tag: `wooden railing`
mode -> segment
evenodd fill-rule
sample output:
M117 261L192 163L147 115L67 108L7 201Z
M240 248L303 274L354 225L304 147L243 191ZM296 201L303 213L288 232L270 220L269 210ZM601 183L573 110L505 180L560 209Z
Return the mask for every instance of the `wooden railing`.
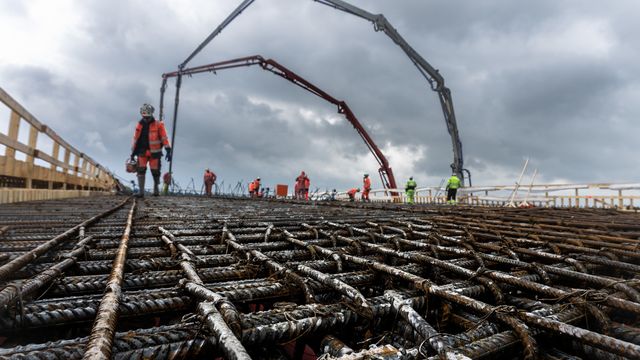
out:
M117 181L111 173L94 160L68 143L46 125L41 122L0 87L0 101L9 108L10 114L8 130L5 134L5 129L0 129L0 144L5 146L4 156L0 156L0 190L6 193L8 189L19 189L20 199L44 198L42 190L83 190L85 195L88 191L111 191L116 187ZM52 143L52 149L50 153L37 149L38 139L45 135ZM19 131L22 126L28 126L28 140L26 144L19 140ZM39 190L33 192L41 195L28 196L29 189ZM24 154L24 161L16 158L17 152ZM37 158L46 164L42 166L34 163ZM9 203L12 199L4 199Z

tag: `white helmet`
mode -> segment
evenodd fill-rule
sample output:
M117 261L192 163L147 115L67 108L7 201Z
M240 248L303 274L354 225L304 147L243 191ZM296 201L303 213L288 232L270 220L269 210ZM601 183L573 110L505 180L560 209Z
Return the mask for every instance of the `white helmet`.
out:
M146 117L153 116L154 110L155 110L153 106L145 103L140 108L140 114L144 117Z

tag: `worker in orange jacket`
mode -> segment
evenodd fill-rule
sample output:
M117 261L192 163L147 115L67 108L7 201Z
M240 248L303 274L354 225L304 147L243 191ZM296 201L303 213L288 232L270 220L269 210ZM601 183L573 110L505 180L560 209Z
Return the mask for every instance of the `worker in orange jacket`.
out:
M162 151L163 146L166 152L166 160L170 162L172 157L172 151L163 122L154 119L153 115L154 107L148 104L143 104L140 109L141 118L136 127L132 143L131 151L131 160L137 155L137 173L139 192L137 197L144 197L145 177L148 163L154 180L153 195L155 196L159 195L159 185Z
M349 200L350 202L354 202L355 201L355 197L356 193L360 192L360 189L358 188L353 188L347 191L347 195L349 196Z
M371 181L368 174L364 174L363 180L363 184L362 201L370 202L369 196L369 193L371 189Z
M308 200L308 194L310 183L311 182L303 170L300 175L296 178L296 198L299 199L304 199Z
M251 197L258 197L258 196L260 189L260 177L257 177L254 181L250 183L249 188L249 192Z
M204 176L204 182L206 194L207 196L211 196L212 195L211 191L212 189L213 184L214 185L217 178L216 174L212 172L208 167L205 171Z
M309 200L309 194L310 184L310 180L307 176L304 181L305 191L305 200Z

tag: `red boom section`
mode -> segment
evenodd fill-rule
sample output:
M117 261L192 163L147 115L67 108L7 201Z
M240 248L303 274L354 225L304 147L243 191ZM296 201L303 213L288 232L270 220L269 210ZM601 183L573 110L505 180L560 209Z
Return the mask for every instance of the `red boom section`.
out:
M181 75L189 75L208 72L215 72L221 70L246 66L259 65L264 69L285 79L327 101L337 106L339 114L343 114L356 130L371 152L374 156L380 166L378 170L385 189L395 189L397 186L392 170L386 158L356 117L345 101L338 100L292 71L282 65L271 59L265 59L260 55L246 57L240 58L189 68L174 72L166 73L162 75L164 80Z

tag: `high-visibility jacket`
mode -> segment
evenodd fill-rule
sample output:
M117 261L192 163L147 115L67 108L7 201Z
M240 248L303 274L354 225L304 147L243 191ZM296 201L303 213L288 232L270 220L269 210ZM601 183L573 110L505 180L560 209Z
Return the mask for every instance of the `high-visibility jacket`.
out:
M254 191L258 192L260 189L260 180L256 180L258 179L254 180Z
M249 192L253 192L255 189L255 182L252 181L249 185Z
M162 147L170 148L171 146L168 139L165 127L163 122L154 119L149 123L148 136L149 150L153 158L158 158L162 157ZM134 135L132 145L132 152L138 150L140 156L140 151L146 151L146 149L135 149L142 132L144 119L141 119L138 123Z
M309 189L310 185L310 179L307 177L305 177L304 180L304 188Z
M347 190L347 194L351 197L355 197L355 194L359 191L355 188L353 188L348 191Z
M447 189L458 189L461 185L460 179L455 175L452 175L449 179L447 185Z
M209 171L206 171L204 175L204 182L207 183L214 183L217 177L216 176L213 172Z
M415 180L408 180L405 186L405 189L406 191L411 190L415 190L417 186L417 182L416 184Z
M296 178L296 182L299 189L301 189L308 188L307 184L309 181L308 177L303 173L302 173Z
M364 190L370 190L371 188L371 181L369 177L367 177L363 179L363 186Z

